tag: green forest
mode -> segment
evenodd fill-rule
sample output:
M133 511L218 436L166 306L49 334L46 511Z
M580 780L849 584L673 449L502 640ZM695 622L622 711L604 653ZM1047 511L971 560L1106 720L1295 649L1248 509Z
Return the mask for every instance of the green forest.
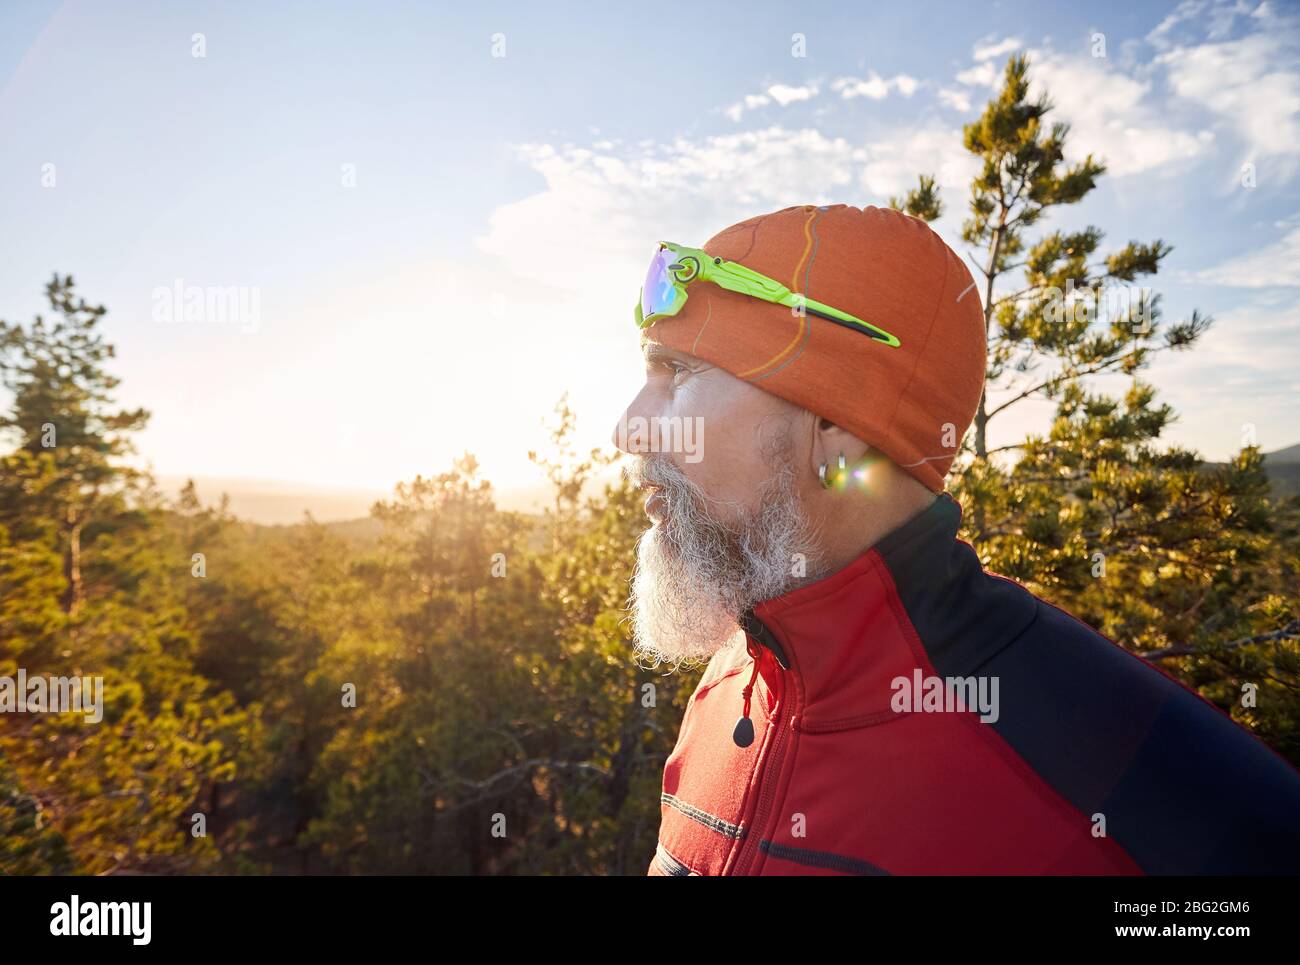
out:
M70 276L55 274L46 289L49 311L25 324L0 320L0 372L9 400L0 413L0 675L103 676L103 720L92 725L77 715L0 712L0 874L644 874L655 848L662 769L701 668L669 673L636 665L625 611L636 541L646 523L639 496L622 482L592 486L611 452L575 452L576 415L563 398L549 419L551 450L530 455L553 486L552 506L540 516L501 511L472 454L400 484L371 510L370 525L255 526L198 499L193 486L168 499L151 476L127 465L150 412L118 408L107 308L85 300ZM1260 447L1249 445L1218 465L1161 438L1177 415L1141 375L1157 353L1193 351L1213 320L1199 313L1168 322L1146 286L1172 248L1161 240L1104 248L1102 230L1051 231L1053 209L1081 202L1105 173L1104 161L1065 162L1066 127L1048 123L1049 102L1028 100L1028 62L1011 58L1001 89L953 147L979 158L960 239L976 259L989 339L988 389L947 486L963 507L963 533L989 569L1018 581L1186 683L1293 762L1300 763L1300 497L1272 484ZM1056 408L1045 430L995 447L990 429L1019 404L1047 398ZM928 175L892 205L931 222L947 204ZM1118 285L1142 294L1110 317L1075 309ZM1098 377L1117 376L1122 393L1101 392Z

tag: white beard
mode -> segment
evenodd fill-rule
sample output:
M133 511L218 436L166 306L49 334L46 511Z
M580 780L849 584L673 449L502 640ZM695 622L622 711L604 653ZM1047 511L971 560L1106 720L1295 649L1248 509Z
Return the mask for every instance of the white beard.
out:
M627 475L636 481L661 486L659 494L666 503L662 520L643 534L637 545L637 562L632 582L632 625L636 656L649 658L649 666L706 660L738 635L740 615L759 602L778 596L813 577L816 565L814 536L794 487L794 469L789 436L777 441L773 462L776 471L761 489L758 512L745 514L740 524L717 519L706 511L711 501L667 458L649 457ZM803 556L802 576L796 576L796 553Z

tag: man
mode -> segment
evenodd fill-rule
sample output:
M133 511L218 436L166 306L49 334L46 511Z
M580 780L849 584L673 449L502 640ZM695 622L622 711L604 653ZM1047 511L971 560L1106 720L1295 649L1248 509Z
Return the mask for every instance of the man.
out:
M647 379L615 430L615 443L635 457L627 472L646 492L651 526L639 543L633 587L633 628L638 654L673 665L710 658L664 768L660 836L648 874L1119 874L1300 872L1300 774L1266 745L1191 690L1012 581L984 571L973 548L956 538L962 512L942 483L982 393L987 351L980 298L962 261L925 223L890 209L791 206L729 227L697 250L666 243L655 253L636 312L646 358Z

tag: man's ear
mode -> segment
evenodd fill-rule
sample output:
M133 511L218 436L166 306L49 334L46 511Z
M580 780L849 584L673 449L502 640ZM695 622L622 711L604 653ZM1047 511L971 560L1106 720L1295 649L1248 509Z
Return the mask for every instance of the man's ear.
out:
M817 443L814 448L819 448L824 454L818 459L836 459L841 451L849 462L859 459L870 451L870 447L847 430L840 427L825 417L818 417L816 423Z
M827 418L818 416L812 420L813 442L810 450L812 475L816 476L820 465L824 462L829 468L837 465L839 454L843 453L848 464L852 464L870 452L870 447L851 433L837 425Z

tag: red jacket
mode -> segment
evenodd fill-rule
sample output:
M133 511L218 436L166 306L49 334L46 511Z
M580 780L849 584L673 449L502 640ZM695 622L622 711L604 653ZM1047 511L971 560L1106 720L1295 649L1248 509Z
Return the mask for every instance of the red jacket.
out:
M743 640L715 654L687 706L677 742L664 767L660 833L649 875L852 874L991 874L1300 873L1300 774L1256 737L1179 682L1013 582L983 570L972 547L956 538L962 510L947 493L834 575L760 604L751 613Z

